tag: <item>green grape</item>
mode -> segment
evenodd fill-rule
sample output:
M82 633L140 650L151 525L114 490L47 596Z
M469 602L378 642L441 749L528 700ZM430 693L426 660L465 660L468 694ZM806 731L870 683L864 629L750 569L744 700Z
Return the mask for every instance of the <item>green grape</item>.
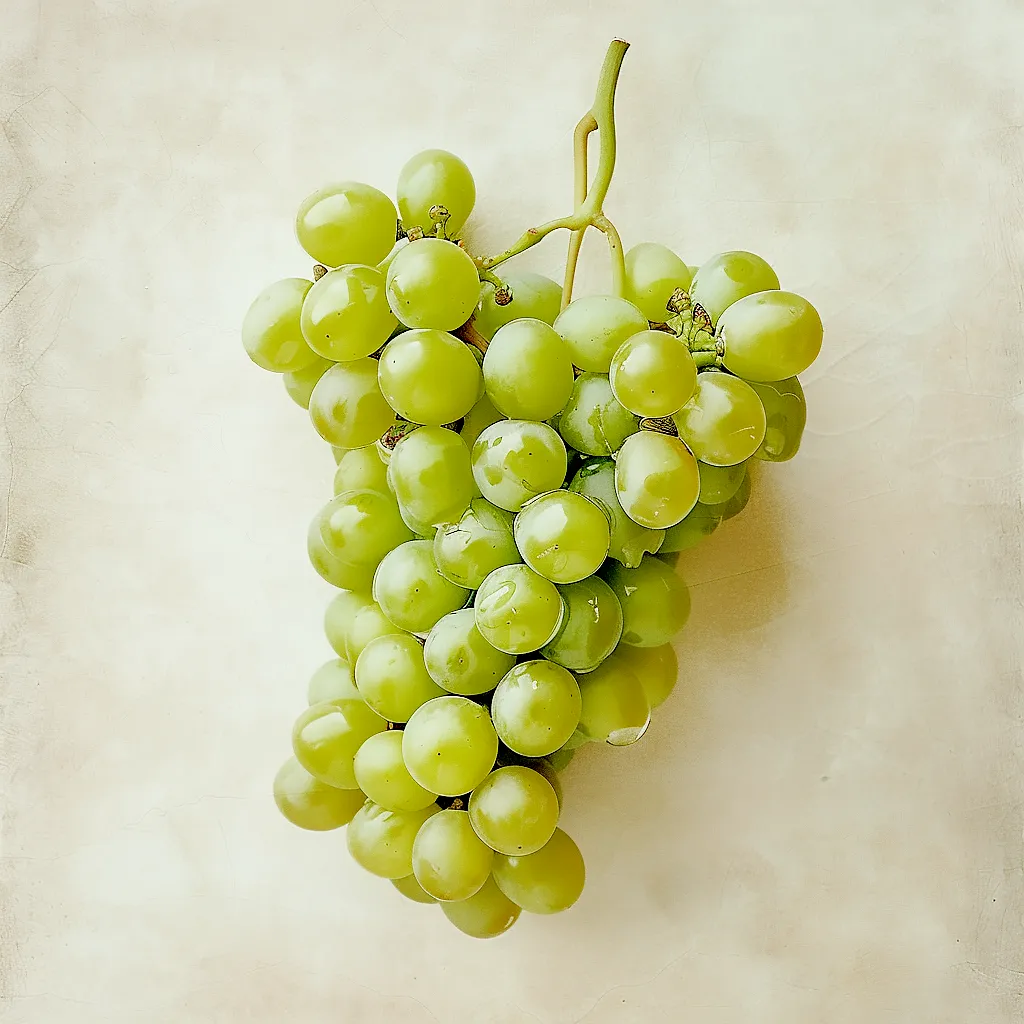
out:
M347 830L347 846L352 857L362 867L373 874L390 879L404 878L412 873L412 851L417 832L428 819L441 811L436 804L414 811L390 811L368 799L351 821Z
M483 361L483 374L485 389L497 409L511 418L542 421L552 417L562 409L572 393L574 382L573 366L565 343L552 327L538 319L519 319L511 322L499 329L488 346Z
M697 385L697 371L692 357L685 344L673 335L661 331L649 330L634 335L625 341L613 357L609 372L609 381L612 392L621 405L636 415L650 417L668 416L677 411L689 400Z
M791 459L799 449L806 422L806 401L799 379L794 376L777 382L750 384L761 401L766 413L766 425L765 438L755 454L756 458L772 462L782 462Z
M490 773L497 755L498 739L487 709L463 696L442 696L428 702L414 712L403 733L403 759L412 776L422 787L445 796L459 796L470 792Z
M381 458L377 446L374 444L344 452L338 461L334 479L334 495L353 490L369 490L387 494L389 489L387 482L387 467Z
M756 393L745 381L722 372L706 372L699 375L696 391L688 403L673 417L682 440L698 460L717 467L731 466L746 460L757 450L764 438L766 427L765 411Z
M564 604L555 585L524 564L516 564L497 568L486 577L475 594L474 603L476 625L484 639L498 650L517 655L539 650L553 639L561 626L565 612Z
M477 486L484 498L501 508L516 513L529 498L562 486L567 469L566 448L557 432L548 424L523 420L503 420L489 426L481 433L472 449L472 469Z
M681 521L690 511L698 500L700 481L696 459L681 439L654 431L645 430L632 435L622 447L615 461L615 478L616 494L623 509L632 520L648 528L666 529Z
M514 525L514 538L525 563L546 578L557 584L573 583L595 573L604 561L609 551L610 529L608 518L600 504L581 494L565 490L554 490L526 502L516 517Z
M398 634L403 632L384 615L380 608L367 592L354 592L343 590L332 599L327 608L324 620L325 634L332 648L351 665L355 665L359 655L370 641L380 636Z
M327 273L309 291L302 306L301 329L307 343L318 355L336 361L348 361L369 356L387 341L397 321L388 304L383 273L373 267L353 264L340 267Z
M247 355L261 368L280 373L300 370L316 362L317 356L302 337L300 318L303 301L313 283L307 279L289 278L272 283L258 295L246 313L242 327L242 341Z
M460 433L468 448L472 451L474 444L484 429L493 424L505 418L494 407L489 397L485 394L472 408L465 416Z
M274 778L273 793L276 805L287 820L301 828L314 831L325 831L338 828L348 824L364 802L363 794L355 789L340 789L318 780L303 768L295 758L291 756L281 767Z
M608 659L595 670L579 679L581 698L580 731L595 742L605 742L614 746L626 746L638 741L645 733L650 722L650 707L644 688L635 673L623 660L612 657Z
M439 572L452 582L471 590L477 589L488 573L501 566L519 562L520 558L513 535L513 514L481 498L474 498L458 520L438 528L434 540L434 556Z
M716 255L701 265L693 277L689 290L692 301L702 306L710 316L712 323L717 323L723 312L734 303L750 294L779 288L779 280L773 269L760 257L752 253L741 251L731 251Z
M414 423L441 425L457 421L469 412L480 397L482 388L481 370L468 345L441 330L411 330L390 341L381 356L379 366L380 388L390 404L402 417Z
M480 293L479 273L471 257L459 246L443 239L423 238L409 244L396 255L388 268L386 282L387 298L393 312L404 325L411 328L425 328L448 331L459 327L467 321L475 309Z
M433 543L428 540L412 540L400 545L384 557L377 569L373 583L373 596L386 616L398 626L413 633L427 633L442 616L464 606L470 592L450 582L438 573L432 552Z
M689 616L690 608L689 592L684 582L667 564L649 555L633 570L611 563L601 573L618 598L622 608L624 623L621 643L641 647L654 647L669 642L684 626Z
M748 502L751 491L751 477L749 464L747 470L739 487L734 495L726 501L709 507L721 516L722 521L730 519L742 512Z
M537 852L522 856L495 855L492 875L498 887L509 899L528 912L542 914L556 913L567 909L574 904L582 893L585 882L585 867L582 855L576 843L561 828L557 827L548 843Z
M311 563L320 576L333 586L346 590L368 591L372 585L373 567L352 566L337 558L327 547L323 540L321 529L322 525L322 516L319 512L311 522L307 534L307 552Z
M360 654L355 666L356 685L362 697L371 708L388 721L405 723L419 706L445 692L433 682L425 667L422 644L410 634L392 634L375 638L369 642Z
M631 302L652 322L664 322L672 315L668 309L667 303L676 288L689 289L692 275L687 265L673 252L660 243L644 242L632 247L625 255L625 298Z
M424 648L425 665L430 677L443 689L459 695L471 696L490 692L515 663L515 657L491 646L482 636L476 626L474 609L466 608L449 613L438 621L427 636Z
M335 364L331 361L318 356L315 361L299 370L284 372L282 378L287 393L292 400L301 407L308 410L310 398L313 389L324 373Z
M803 372L814 362L820 351L823 335L823 326L817 310L805 299L795 293L783 291L763 291L750 295L731 306L719 321L715 336L724 344L724 365L731 372L750 381L768 382L782 380Z
M391 880L393 885L400 893L411 901L423 904L436 904L438 901L424 891L413 873L405 877Z
M467 899L480 889L489 877L494 853L476 834L465 810L450 808L435 815L423 825L417 834L413 848L413 868L416 879L427 893L442 901L457 901Z
M435 526L457 520L467 508L476 491L468 448L460 436L452 430L436 426L424 426L404 436L395 446L387 470L387 478L402 510L424 525Z
M296 231L300 245L315 260L329 268L350 264L375 265L387 256L395 241L397 229L397 213L391 200L382 192L366 184L347 181L326 186L309 195L300 206L296 220Z
M487 939L503 934L515 923L522 910L505 896L490 876L481 889L467 900L441 903L441 909L450 922L463 933L475 938Z
M583 494L602 506L610 522L610 537L609 556L629 567L637 566L644 554L658 551L664 539L664 531L641 526L627 515L620 504L615 488L615 462L610 459L591 459L586 461L576 473L568 487L571 491Z
M498 305L494 298L496 290L492 285L484 282L481 298L474 317L474 326L483 337L490 341L501 327L514 320L525 318L537 319L551 325L561 310L561 285L545 276L529 272L505 271L504 266L501 272L503 282L512 293L512 301L504 305Z
M315 428L322 438L333 445L352 449L372 444L395 423L395 413L383 396L377 379L378 363L376 359L364 358L335 365L325 372L313 389L309 405L310 416Z
M402 543L412 539L412 534L401 518L397 504L391 494L373 490L347 490L335 496L320 513L321 536L329 552L350 566L374 568L387 553Z
M476 196L475 184L471 173L465 163L452 153L438 149L428 149L417 154L407 161L399 175L396 194L403 227L406 231L417 226L427 233L432 231L436 223L430 216L431 209L436 206L444 207L448 215L443 227L449 237L455 237L472 212Z
M623 664L634 674L641 684L651 709L660 705L670 695L676 684L678 676L678 660L675 650L671 644L667 643L656 647L639 647L622 645L610 656L610 661Z
M540 653L550 661L578 673L591 672L614 650L620 639L623 627L623 616L618 600L606 583L598 577L594 576L558 588L566 606L567 612L563 626L552 642L541 649Z
M307 704L312 705L318 703L343 699L362 699L356 687L352 670L348 662L341 658L335 658L326 662L315 671L309 681L307 691Z
M300 765L321 782L343 789L358 789L353 764L356 752L368 737L387 728L386 721L369 708L362 700L342 699L335 701L318 703L307 708L294 723L292 734L293 752Z
M698 468L700 480L700 492L699 499L702 504L711 505L719 504L726 501L734 495L741 485L746 473L746 461L734 465L723 467L712 466L698 461Z
M549 755L546 759L552 770L556 773L560 773L566 769L573 759L575 755L575 749L564 744L563 747Z
M402 752L402 731L393 729L372 735L361 745L354 758L354 773L361 790L368 798L387 810L396 811L415 811L427 808L435 802L435 795L422 787L413 779L404 763Z
M691 549L712 534L724 520L714 505L704 505L698 502L682 521L665 531L665 538L659 554L672 554Z
M582 370L607 374L613 354L625 340L634 334L648 329L648 320L638 308L626 299L605 295L584 297L574 300L557 316L553 326L566 342L573 363Z
M508 855L526 855L541 849L552 836L559 818L559 804L554 787L541 773L525 766L511 765L494 770L473 792L469 804L469 818L477 835L494 851Z
M491 713L498 736L513 752L529 757L541 757L558 749L567 741L579 723L581 710L580 686L568 670L552 662L540 659L517 664L503 678L494 692L491 704Z
M559 416L558 428L566 444L577 451L588 455L611 455L619 450L627 438L639 429L639 420L615 398L608 378L605 374L583 373L576 379L571 396Z

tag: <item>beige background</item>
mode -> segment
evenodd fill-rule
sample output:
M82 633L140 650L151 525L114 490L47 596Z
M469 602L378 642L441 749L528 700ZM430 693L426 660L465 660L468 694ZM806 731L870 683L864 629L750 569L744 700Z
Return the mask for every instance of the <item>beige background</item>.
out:
M6 1024L238 1022L701 1024L1008 1024L1024 1016L1020 498L1022 312L1024 308L1024 11L1011 0L511 3L332 0L5 0L0 18L0 250L2 602L0 777L3 793L0 1019ZM806 378L811 421L799 459L761 472L749 510L682 563L695 611L679 647L683 681L638 748L585 751L567 773L566 826L586 852L586 896L565 916L527 919L492 944L460 937L436 909L413 906L348 861L342 834L303 834L277 817L268 792L310 671L330 654L319 629L327 591L304 561L305 524L330 490L332 458L276 380L246 361L237 332L248 301L270 279L310 270L292 236L292 212L305 193L335 176L370 180L390 190L404 158L428 144L455 149L472 165L481 194L470 240L478 251L500 249L529 224L568 210L572 125L587 106L606 42L615 33L631 40L619 93L621 159L607 207L627 241L664 240L694 263L721 249L750 248L770 258L787 286L811 296L828 324L824 352ZM601 247L588 247L583 289L606 281ZM552 240L525 262L554 273L564 249Z

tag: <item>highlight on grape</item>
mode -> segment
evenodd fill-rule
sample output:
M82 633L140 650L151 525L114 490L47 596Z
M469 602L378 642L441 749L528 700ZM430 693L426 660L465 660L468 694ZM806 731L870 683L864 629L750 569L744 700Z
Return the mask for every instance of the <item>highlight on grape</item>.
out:
M336 457L332 496L313 516L306 535L310 562L337 591L326 610L324 632L335 653L308 681L308 705L292 726L292 752L272 784L277 807L291 823L308 830L346 829L353 860L416 903L437 903L456 928L473 937L497 937L526 912L546 915L572 907L584 890L584 855L559 823L563 797L559 776L582 744L628 745L640 741L678 678L672 640L687 621L691 600L675 561L743 509L750 497L750 461L786 462L799 448L807 411L799 378L821 350L822 322L807 299L781 288L776 272L761 257L743 251L720 252L696 268L658 242L641 242L626 251L603 208L615 158L614 93L627 43L615 39L607 50L594 103L575 128L575 210L532 229L499 255L471 254L459 238L476 200L474 178L461 159L439 148L413 155L398 175L395 199L369 184L343 181L325 186L300 203L297 238L314 262L312 279L288 278L266 286L243 319L243 346L256 365L277 373ZM611 264L612 294L572 297L583 234L592 227L606 236ZM508 267L505 263L556 231L569 232L563 283ZM599 166L588 180L587 141L598 132Z

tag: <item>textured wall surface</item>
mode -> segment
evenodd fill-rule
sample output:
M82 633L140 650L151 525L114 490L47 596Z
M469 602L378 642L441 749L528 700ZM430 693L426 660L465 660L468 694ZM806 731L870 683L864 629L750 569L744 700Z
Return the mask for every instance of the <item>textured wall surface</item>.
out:
M672 1024L1009 1024L1024 1018L1021 670L1021 377L1024 312L1024 10L1011 0L566 2L354 0L5 0L0 18L0 565L1 1019L4 1024L275 1023ZM566 773L566 827L584 848L590 877L582 902L562 917L526 919L491 944L462 938L435 909L414 906L349 862L342 834L304 834L279 818L268 794L310 671L330 654L319 625L328 590L305 563L305 524L329 492L333 460L277 380L248 363L238 340L241 314L266 281L310 270L291 233L296 203L326 179L352 176L390 189L405 157L430 144L456 150L475 170L480 198L469 241L479 251L500 249L530 224L568 211L572 126L588 105L605 44L615 34L632 40L619 91L620 163L607 207L627 242L663 240L694 264L720 249L752 248L819 306L827 327L823 355L806 377L809 431L796 461L761 470L749 509L682 562L695 610L680 644L681 684L639 746L585 751ZM600 245L588 246L581 288L601 289L607 274ZM551 239L524 262L554 273L564 245Z

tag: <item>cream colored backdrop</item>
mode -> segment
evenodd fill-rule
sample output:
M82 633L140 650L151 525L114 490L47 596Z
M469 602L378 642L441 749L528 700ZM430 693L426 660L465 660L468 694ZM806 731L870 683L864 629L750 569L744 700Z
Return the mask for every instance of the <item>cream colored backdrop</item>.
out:
M0 18L0 252L2 600L0 782L3 788L0 1018L5 1024L378 1023L385 1024L820 1024L1011 1024L1024 1016L1020 500L1024 214L1024 10L1010 0L539 3L376 0L6 0ZM269 792L310 672L330 654L319 625L328 590L305 563L305 524L330 491L332 457L275 379L249 364L238 341L241 314L265 282L310 269L291 233L296 203L326 179L354 176L390 190L403 160L426 145L455 149L474 169L480 194L470 239L477 251L500 249L530 224L568 211L572 127L589 102L604 49L613 34L631 40L619 91L620 163L607 207L627 242L663 240L693 263L728 248L764 253L788 287L811 296L826 320L826 347L805 380L811 418L799 458L761 471L749 509L682 562L695 610L680 645L681 685L637 748L584 751L566 774L566 825L587 855L588 887L576 909L555 919L525 918L502 940L474 943L351 864L341 834L303 834L276 815ZM582 289L603 286L604 253L588 246ZM564 242L551 240L524 262L555 273Z

